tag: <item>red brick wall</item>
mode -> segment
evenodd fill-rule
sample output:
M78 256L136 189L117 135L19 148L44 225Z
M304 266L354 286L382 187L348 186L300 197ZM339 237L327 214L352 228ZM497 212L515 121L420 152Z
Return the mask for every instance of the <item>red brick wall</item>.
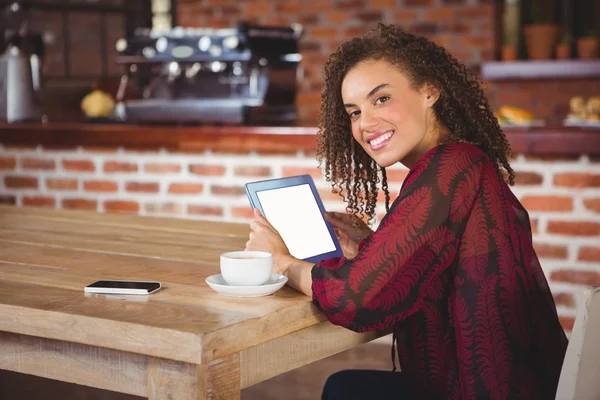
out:
M496 5L490 0L280 0L243 2L232 0L180 0L178 4L178 24L185 26L212 27L232 27L240 20L269 25L300 23L305 27L305 33L301 41L305 78L301 83L297 101L301 119L315 122L320 98L319 94L322 83L322 66L328 55L344 41L354 36L362 34L378 22L399 24L410 32L426 36L443 46L463 62L474 67L481 61L494 59L496 23ZM493 83L487 91L490 102L494 108L507 104L530 109L539 119L548 119L551 124L560 123L566 113L569 97L577 95L589 96L600 94L600 80L582 81Z

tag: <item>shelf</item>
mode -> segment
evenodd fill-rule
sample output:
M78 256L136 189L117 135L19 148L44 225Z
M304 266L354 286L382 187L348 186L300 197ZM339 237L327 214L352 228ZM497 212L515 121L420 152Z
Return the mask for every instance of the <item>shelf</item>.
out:
M314 152L317 145L317 128L309 126L301 127L284 126L278 127L222 126L157 126L56 123L7 124L0 122L0 144L9 145L74 147L81 146L138 148L152 149L163 148L182 151L204 151L208 149L219 151L230 151L287 152L294 154L298 151ZM578 155L585 154L600 155L600 128L555 127L541 127L537 128L508 128L504 130L514 154L547 155Z
M482 62L480 72L482 79L490 81L497 80L519 80L550 79L573 79L596 78L600 79L600 60L549 60L545 61L525 61L503 62L498 61L490 62Z

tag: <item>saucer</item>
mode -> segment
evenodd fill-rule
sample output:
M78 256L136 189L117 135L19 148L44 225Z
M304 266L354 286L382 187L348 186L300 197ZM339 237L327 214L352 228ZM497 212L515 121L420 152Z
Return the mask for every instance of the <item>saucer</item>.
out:
M272 274L269 280L264 285L250 286L232 286L227 284L221 274L206 277L205 281L213 290L224 295L238 297L257 297L269 295L280 289L284 286L288 279L287 277L279 274Z

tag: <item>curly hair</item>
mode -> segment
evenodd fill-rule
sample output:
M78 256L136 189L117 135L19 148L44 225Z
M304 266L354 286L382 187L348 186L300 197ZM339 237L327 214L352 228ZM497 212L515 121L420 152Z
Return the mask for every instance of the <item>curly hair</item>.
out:
M385 168L379 166L352 137L350 120L344 108L341 92L342 83L347 73L360 62L368 60L383 60L399 68L405 75L415 90L428 83L440 88L440 96L433 108L436 120L448 129L449 133L440 139L440 144L448 143L469 142L479 147L490 156L499 172L510 185L514 185L514 172L507 161L512 155L509 144L483 92L481 79L443 48L425 38L408 33L396 26L380 24L362 37L355 38L341 45L328 59L324 68L325 77L319 119L317 160L321 169L325 160L325 177L332 185L332 192L340 194L347 203L346 210L362 219L367 218L370 224L374 221L376 204L379 192L378 182L385 195L385 207L388 212L390 199Z

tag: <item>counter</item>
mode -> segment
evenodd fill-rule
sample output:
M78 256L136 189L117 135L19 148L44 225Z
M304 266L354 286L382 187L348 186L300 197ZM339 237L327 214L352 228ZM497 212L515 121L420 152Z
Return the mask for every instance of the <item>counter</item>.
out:
M316 149L316 127L261 127L239 126L164 126L81 124L71 123L27 124L0 124L0 143L11 145L74 146L101 146L135 148L163 148L171 150L192 151L200 151L208 149L223 151L280 151L285 152L303 150L311 151ZM514 153L542 155L563 155L600 154L600 129L563 127L555 128L506 128L505 132Z

